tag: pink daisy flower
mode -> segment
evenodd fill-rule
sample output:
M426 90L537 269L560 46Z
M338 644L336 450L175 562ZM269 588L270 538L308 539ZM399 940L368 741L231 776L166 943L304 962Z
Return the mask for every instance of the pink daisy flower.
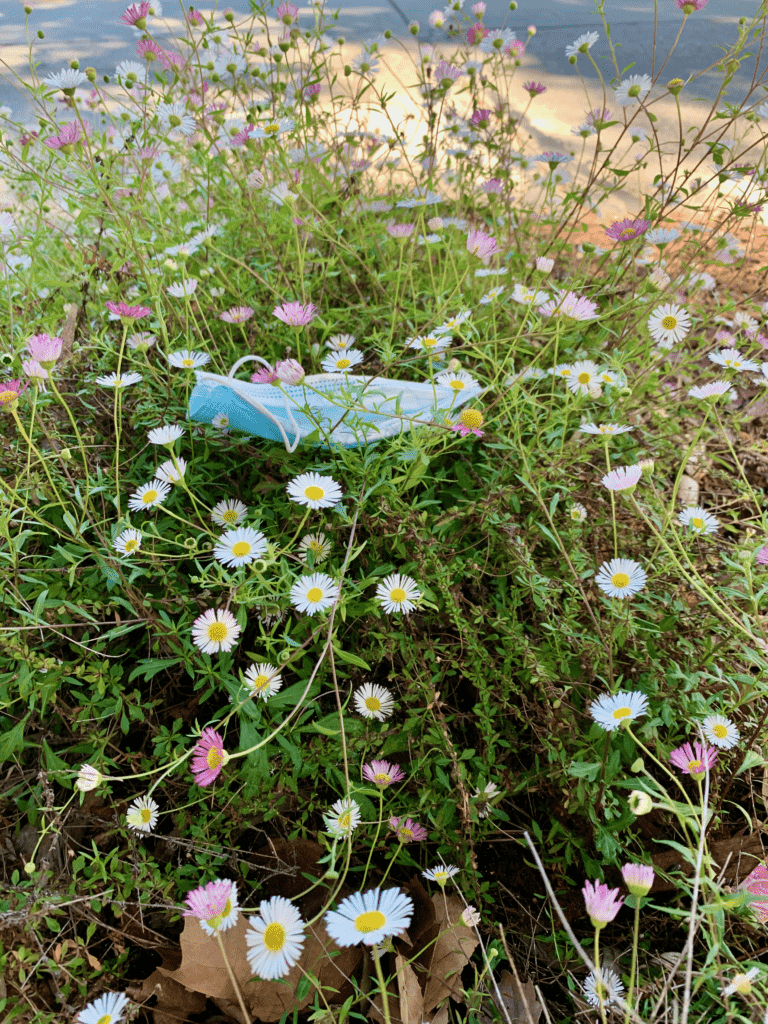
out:
M254 310L248 306L235 306L221 313L219 318L223 321L230 323L241 323L246 321L254 314Z
M476 256L486 264L487 264L492 256L501 253L502 249L497 244L495 236L491 236L480 229L472 229L468 232L466 246L468 254Z
M150 307L136 306L130 306L123 302L116 303L108 300L105 304L108 310L121 318L134 319L139 319L149 315L152 311Z
M481 185L481 190L487 194L501 194L503 189L502 181L498 178L492 178Z
M624 242L635 239L649 229L652 224L648 221L641 218L634 219L626 218L613 224L605 232L609 237L617 241Z
M270 367L265 367L251 375L251 381L254 383L264 383L275 384L280 381L276 370Z
M276 373L278 380L285 384L293 386L301 384L305 376L305 371L301 364L294 358L276 362Z
M391 223L387 225L387 231L393 238L407 238L412 234L415 228L415 223L401 223L399 224Z
M479 45L488 33L488 30L483 26L482 22L478 21L472 26L467 29L467 39L470 45Z
M188 893L185 899L188 909L182 912L182 917L196 917L204 931L210 936L226 930L237 922L239 912L236 882L216 879Z
M321 84L319 83L313 83L305 87L303 94L304 101L309 101L321 91Z
M670 756L670 762L681 770L682 774L689 774L695 781L703 778L707 771L713 768L719 752L717 748L702 744L697 741L692 745L687 743L673 751Z
M682 10L684 14L688 15L696 11L703 9L707 4L709 0L675 0L675 5Z
M12 408L18 400L20 394L24 392L28 386L28 381L23 383L21 379L14 379L0 382L0 411L4 408Z
M598 318L598 308L596 304L584 297L579 297L575 293L561 289L556 289L557 297L539 306L538 311L543 316L561 316L580 321L585 321Z
M623 905L623 899L619 898L619 890L610 888L602 883L593 883L586 881L582 890L588 915L589 915L594 928L600 929L613 920Z
M310 323L315 317L317 313L316 307L311 302L305 306L298 302L289 302L277 307L273 310L273 315L288 325L296 327L304 326Z
M45 333L30 336L27 341L27 350L31 358L36 361L45 369L51 369L60 356L64 339L57 337L52 337Z
M474 111L470 119L470 124L474 127L486 127L489 125L492 112L490 109L481 108Z
M369 764L364 765L362 774L365 779L373 783L381 789L403 780L405 776L400 767L383 760L374 760Z
M163 56L163 52L160 46L152 40L148 39L140 39L137 44L137 52L138 56L149 62L156 60L160 60Z
M613 491L617 491L628 490L635 487L639 481L642 475L642 468L638 465L630 466L619 466L602 477L601 481L606 488Z
M141 2L131 4L122 15L121 21L129 26L133 26L141 30L146 29L146 18L149 12L150 6L149 0L141 0Z
M406 843L414 841L419 842L425 840L428 834L424 827L408 818L405 819L396 817L389 818L389 823L395 832L400 843Z
M527 91L532 98L537 95L542 94L546 91L546 86L540 83L532 81L525 83L524 82L522 87Z
M767 545L760 548L756 554L755 559L756 563L763 566L768 565L768 545Z
M211 727L207 727L202 730L201 737L192 751L191 770L196 777L195 781L201 788L213 784L230 757L224 749L222 737Z
M629 891L634 896L641 897L646 896L653 884L654 878L654 871L652 867L647 865L642 864L626 863L622 869L622 873L624 881Z

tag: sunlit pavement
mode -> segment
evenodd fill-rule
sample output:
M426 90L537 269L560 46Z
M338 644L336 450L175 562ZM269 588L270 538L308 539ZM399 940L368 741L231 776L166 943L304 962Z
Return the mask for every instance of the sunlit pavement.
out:
M577 68L568 64L563 51L579 35L591 30L600 34L590 53L606 79L606 105L611 106L610 80L617 76L602 22L590 0L536 0L510 12L506 3L489 0L484 18L487 28L509 27L529 46L508 92L512 108L522 110L528 99L520 84L532 78L546 85L548 92L532 101L523 127L535 145L575 153L574 168L583 143L570 130L583 121L587 110L603 105L603 91L587 55L579 55ZM684 17L671 0L659 0L654 62L653 0L630 0L621 4L607 0L605 7L620 69L628 74L657 74L661 87L672 77L688 78L713 64L737 38L739 17L753 20L761 6L758 0L709 0L708 7L689 16L671 58L662 69ZM77 57L81 67L94 66L99 76L113 74L117 62L135 58L138 33L119 20L128 4L122 0L34 0L28 28L39 78L60 69ZM411 57L417 56L419 45L437 44L447 57L453 45L444 31L429 28L428 13L440 5L421 0L388 0L368 6L342 6L335 26L326 33L332 38L345 37L354 53L360 41L390 29ZM13 73L29 81L29 55L22 2L0 5L0 36L4 75L0 88L0 98L20 119L32 120L33 107L13 83ZM718 95L724 75L713 68L690 83L680 95L684 128L701 123ZM744 59L722 99L739 105L751 89L750 106L768 97L768 89L759 86L767 67L765 54L755 74L756 57ZM183 35L182 4L164 0L162 24L155 30L160 41ZM657 125L661 138L677 138L677 114L670 98L653 107L660 119ZM607 208L628 209L638 204L644 180L634 175L625 181L622 195ZM403 51L388 43L386 57L408 82L415 78ZM405 117L409 101L401 95L389 109L394 119ZM315 22L311 6L299 7L299 26L308 28ZM249 11L247 0L233 0L218 7L231 6L239 19ZM412 18L421 24L418 42L406 30ZM401 94L397 81L384 72L381 79ZM528 40L528 24L536 24L536 35ZM212 8L201 4L198 9L206 16ZM376 120L380 128L387 124L380 116ZM44 40L35 38L38 29L44 33ZM470 0L463 0L468 12Z

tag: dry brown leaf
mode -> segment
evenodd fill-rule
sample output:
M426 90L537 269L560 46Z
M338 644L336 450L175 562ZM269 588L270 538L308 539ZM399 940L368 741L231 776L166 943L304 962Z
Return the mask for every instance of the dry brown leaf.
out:
M469 960L479 941L475 930L460 923L460 917L466 905L456 896L442 893L433 896L437 923L440 929L440 934L433 946L434 952L428 967L429 973L424 993L424 1013L429 1013L443 1000L449 996L457 1001L461 1000L461 983L460 976L463 968Z
M501 1011L505 1011L512 1024L537 1024L542 1013L542 1006L537 1000L533 983L529 979L522 985L509 971L503 970L497 983L503 1006L499 1006L499 1002L492 988L494 1001Z
M395 967L397 975L399 998L399 1017L403 1024L421 1024L423 1015L423 997L416 974L411 966L402 955L397 954L395 958Z
M438 1010L431 1019L425 1018L427 1024L448 1024L449 1014L448 1003Z
M131 992L131 998L140 1003L144 1003L153 996L157 997L156 1007L147 1008L148 1012L154 1015L154 1024L176 1024L187 1019L192 1014L201 1014L205 1009L207 1000L205 994L191 991L172 978L165 976L160 969L156 969L142 984L140 992L135 997Z
M272 981L252 979L252 972L246 956L247 946L245 936L248 928L246 918L241 914L235 925L222 933L221 938L229 964L241 990L245 1004L253 1020L275 1022L287 1011L303 1009L314 998L312 989L300 1002L296 997L295 989L302 976L302 970L317 976L329 1002L343 1001L343 989L361 957L360 948L352 947L339 951L321 924L309 930L300 962L283 979ZM221 1006L237 1006L237 999L216 939L207 935L196 920L187 918L181 937L182 962L178 970L157 969L161 975L175 980L191 991L202 993Z

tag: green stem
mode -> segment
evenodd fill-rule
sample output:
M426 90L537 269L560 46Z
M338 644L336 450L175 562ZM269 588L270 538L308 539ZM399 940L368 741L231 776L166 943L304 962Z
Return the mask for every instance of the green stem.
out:
M377 979L379 983L382 1002L382 1007L385 1024L391 1024L390 1011L389 1012L388 994L385 982L379 954L378 944L374 944L372 948L372 955Z
M229 978L235 992L243 1017L243 1024L251 1024L251 1016L246 1009L240 987L235 977L225 951L220 932L217 928L215 934L218 942L221 955L224 961Z
M627 996L627 1007L625 1015L625 1024L629 1024L630 1017L632 1006L638 956L639 932L640 910L640 901L641 897L635 896L634 921L632 955L629 985Z

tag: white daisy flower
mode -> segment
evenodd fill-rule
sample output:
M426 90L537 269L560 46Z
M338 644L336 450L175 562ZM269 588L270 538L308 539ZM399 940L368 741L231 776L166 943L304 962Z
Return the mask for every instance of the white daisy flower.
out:
M480 924L481 916L474 906L470 904L464 908L460 916L460 921L464 926L469 928L476 927Z
M459 873L459 868L452 865L439 864L436 867L422 871L423 877L435 882L443 888L449 879Z
M240 527L232 531L225 532L219 539L215 545L213 551L214 558L225 566L238 567L249 564L266 552L268 545L265 535L252 527Z
M729 348L708 354L708 358L715 363L734 370L740 371L749 371L756 372L760 368L756 362L746 359L744 359L740 351L734 348Z
M179 282L175 282L168 286L166 290L169 296L177 298L188 297L192 295L196 290L198 282L196 278L188 278Z
M377 585L375 597L381 604L384 611L389 614L403 613L408 614L416 608L416 601L422 596L414 579L408 576L397 574L389 575Z
M633 427L629 426L621 426L617 424L606 424L584 423L578 428L582 432L597 435L617 435L632 431Z
M435 379L437 383L450 388L456 392L460 392L468 388L479 388L478 382L470 375L463 371L458 371L454 373L446 372L437 375Z
M573 369L572 364L567 364L561 363L550 369L548 373L558 378L567 379L571 376Z
M642 474L642 468L638 465L631 466L621 466L616 468L605 475L600 479L604 486L613 491L630 490L634 488L641 478Z
M566 47L565 52L566 59L575 56L580 52L585 53L599 40L599 33L593 31L581 35L571 44Z
M159 445L171 444L182 437L184 434L184 428L177 424L170 424L151 429L146 435L151 443Z
M225 609L208 609L195 619L192 628L192 641L203 653L212 654L221 651L228 652L233 648L241 632L241 628L232 613Z
M694 533L701 534L711 534L717 532L720 524L718 519L713 515L707 512L701 506L692 506L686 508L678 514L678 521L684 526L689 526Z
M155 110L159 120L160 127L168 131L175 131L185 136L193 135L196 130L196 122L194 117L187 112L185 101L178 101L171 103L158 103Z
M513 288L512 299L519 303L529 305L540 305L548 301L550 297L547 292L516 283Z
M267 121L259 122L254 128L251 134L251 138L256 139L270 138L275 137L286 132L293 131L295 127L295 122L293 118L287 117L288 118L272 119Z
M299 551L303 561L307 562L307 556L310 552L313 556L315 564L319 564L326 560L331 550L331 543L323 533L305 535L299 544Z
M246 937L248 962L254 975L265 980L273 980L285 976L300 959L305 941L304 923L299 912L287 898L274 896L269 900L262 901L259 910L259 917L249 917Z
M647 714L648 698L642 693L638 691L621 691L614 695L604 694L590 704L590 715L604 730L609 732L618 729L622 723L632 721Z
M121 374L113 373L104 376L96 377L95 383L105 387L123 388L140 382L142 378L141 375L135 372L129 372Z
M752 982L759 974L759 968L755 967L744 973L739 973L735 975L730 983L722 989L723 996L730 996L736 993L743 995L749 995L752 991Z
M120 1019L129 1001L127 996L123 993L106 993L106 994L89 1003L84 1010L80 1012L75 1020L75 1024L116 1024Z
M282 686L282 679L278 669L272 665L267 663L251 664L244 674L251 698L267 699L279 691Z
M348 372L363 361L363 353L359 350L349 349L336 353L328 354L323 360L321 365L324 372L330 373L339 372Z
M654 309L648 319L648 330L656 342L665 348L670 348L685 337L690 329L691 321L687 311L678 305L670 304L664 304Z
M309 472L294 478L287 486L287 492L290 500L306 506L314 510L333 507L342 499L342 492L340 487L332 477L322 476L314 472Z
M43 81L52 88L62 90L69 89L73 90L83 83L87 81L87 76L82 72L78 70L70 68L64 68L60 72L52 73L45 77Z
M354 692L353 699L357 711L366 718L374 718L381 722L392 715L394 707L394 701L389 690L377 684L366 683Z
M602 564L598 570L595 579L596 584L605 593L612 597L622 599L633 596L644 588L647 577L645 572L639 564L629 559L616 558Z
M756 331L758 327L758 321L754 318L747 314L742 312L734 313L734 326L744 329L747 333Z
M361 942L367 945L377 945L387 938L401 934L410 924L413 911L413 901L398 889L389 889L382 892L378 887L365 893L355 893L343 900L336 911L330 911L325 915L324 924L329 935L341 947L356 945Z
M188 369L197 368L207 364L210 360L210 355L203 353L190 350L179 350L168 355L168 363L174 367Z
M442 203L442 200L440 196L426 189L417 188L414 192L412 198L404 199L396 202L396 207L401 208L414 208Z
M569 513L571 520L578 523L584 522L588 516L587 511L584 505L574 501Z
M590 394L595 385L599 383L599 367L592 360L581 360L571 365L570 372L565 379L568 387L573 393L584 395Z
M472 313L471 310L464 310L450 317L439 326L434 329L434 333L439 334L443 334L452 333L458 330L461 325L471 318Z
M130 830L147 833L151 833L157 825L159 806L149 795L133 800L126 813L126 822Z
M230 420L227 414L222 412L215 415L211 421L211 425L222 432L227 432L230 425Z
M157 478L171 484L179 483L185 474L187 466L186 460L178 456L175 460L171 459L165 461L157 468L156 473Z
M328 338L326 342L327 347L337 351L344 351L348 350L354 346L356 339L355 335L347 334L337 334Z
M449 337L438 335L437 332L422 336L414 336L406 340L407 347L419 350L428 353L439 351L449 346L451 341Z
M238 499L223 499L214 506L211 513L211 519L218 525L226 527L229 526L237 526L245 517L248 510L246 505Z
M624 986L618 974L614 970L602 968L600 972L602 980L598 981L595 972L590 973L583 987L583 994L585 999L590 1005L607 1007L615 1003L618 997L622 997L625 991Z
M332 607L339 595L339 586L328 575L318 573L300 578L292 587L290 594L292 604L299 611L312 615L326 610Z
M352 834L359 823L361 818L360 808L354 800L347 798L342 798L331 806L330 813L323 816L326 831L336 838L343 838Z
M627 108L633 107L638 102L642 103L650 93L653 83L649 75L632 75L625 79L614 91L615 102L620 106Z
M97 788L106 777L100 771L90 764L84 764L79 770L75 783L75 787L81 792L88 792Z
M647 231L644 236L646 241L657 246L665 245L675 240L680 236L680 232L672 228L654 228Z
M696 386L689 389L688 395L695 398L715 400L728 394L732 399L736 395L732 390L730 383L726 381L719 380L700 386Z
M156 506L162 503L168 495L170 491L170 485L164 481L156 478L149 483L138 488L130 497L128 503L128 507L133 511L142 511Z
M702 727L705 737L709 743L721 749L731 749L739 743L739 731L732 721L724 716L716 714L707 717L702 723Z
M121 555L129 555L141 549L142 535L140 531L135 529L127 529L120 534L114 541L114 547Z
M505 290L505 286L498 286L488 290L480 299L480 304L490 304L502 294Z

